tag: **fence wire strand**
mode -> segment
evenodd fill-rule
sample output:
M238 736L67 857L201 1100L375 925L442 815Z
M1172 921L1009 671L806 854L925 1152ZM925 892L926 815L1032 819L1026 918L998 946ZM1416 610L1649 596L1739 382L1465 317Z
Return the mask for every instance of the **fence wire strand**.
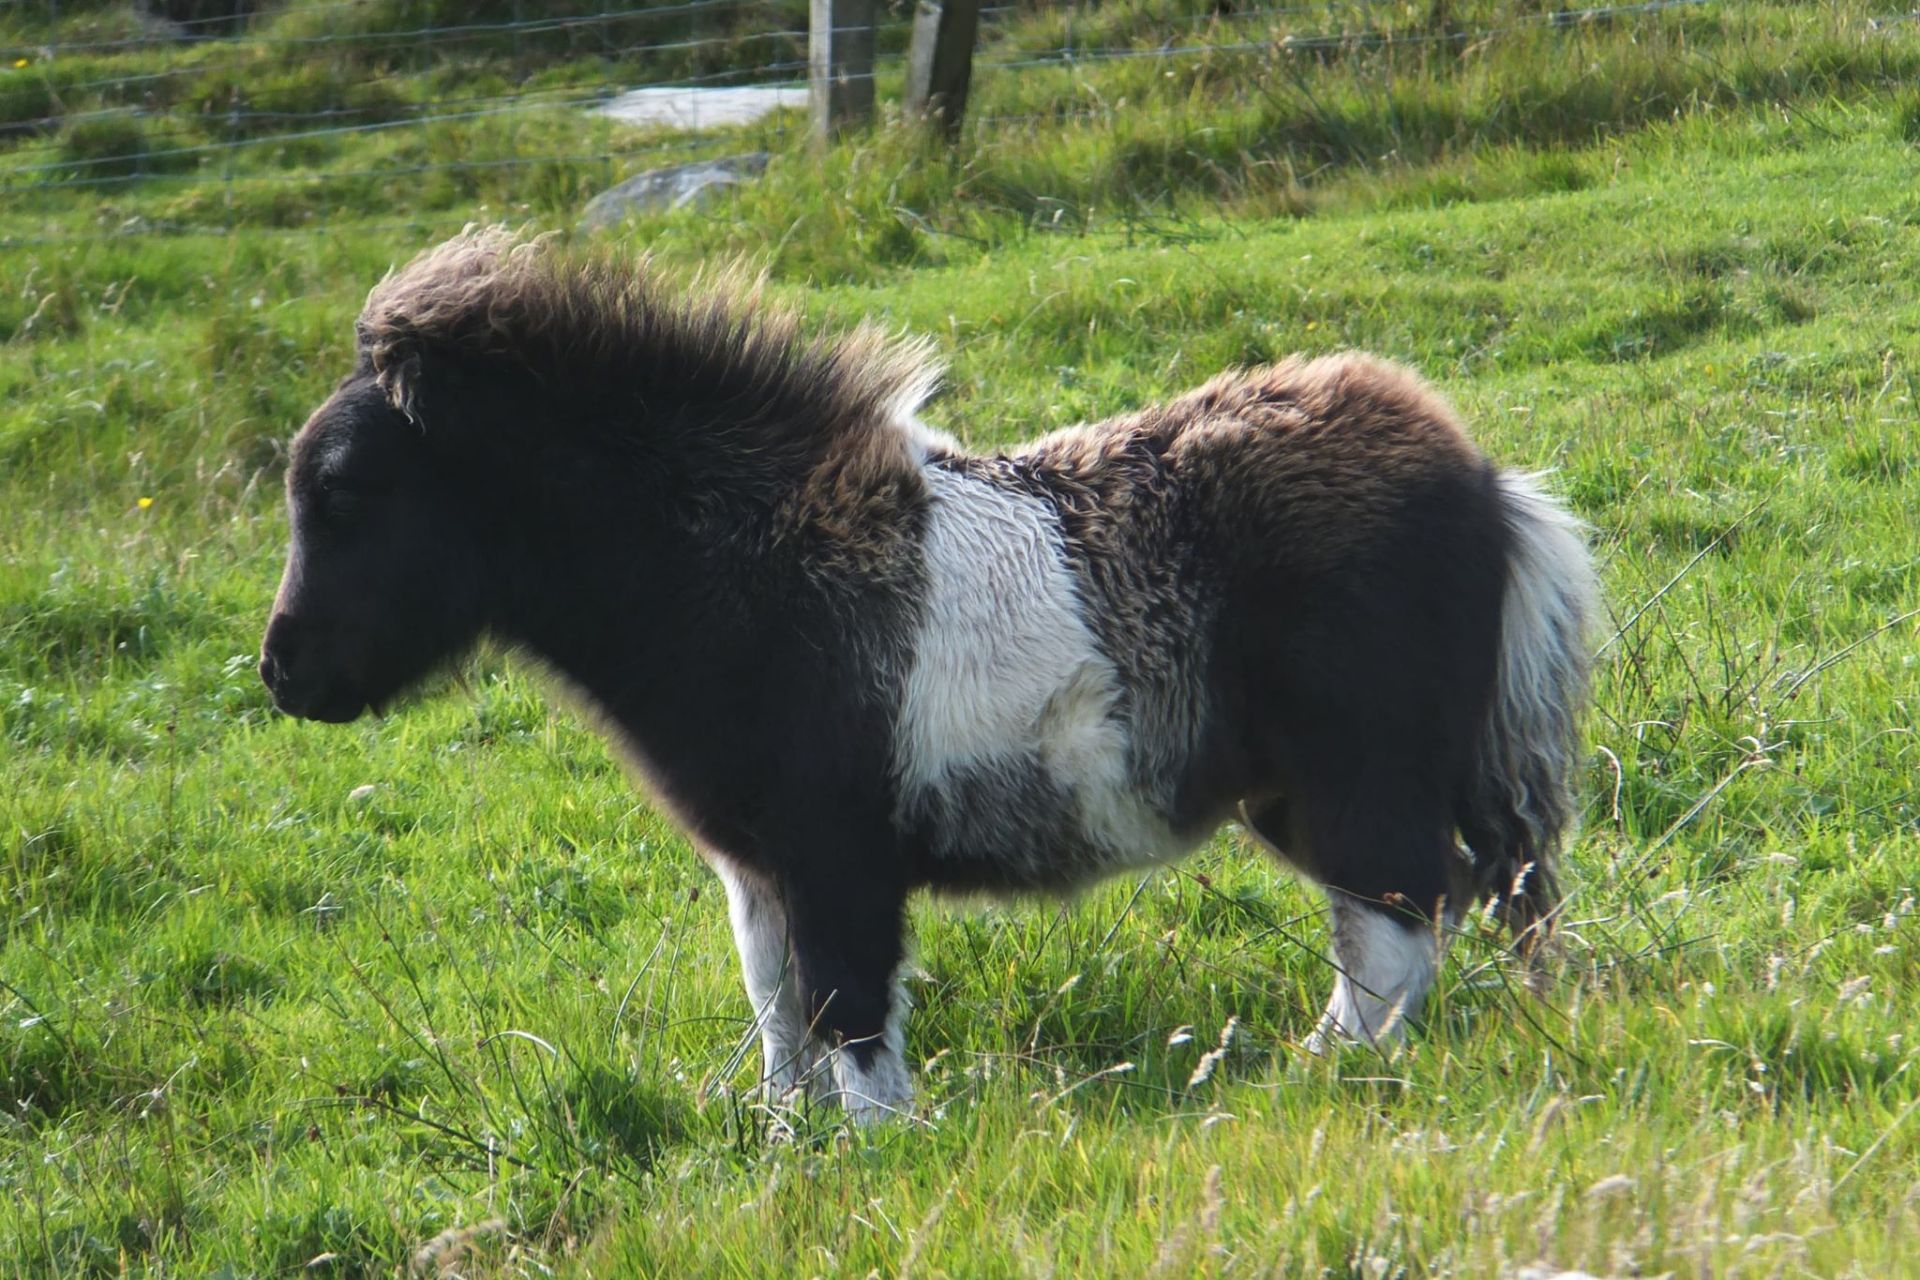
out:
M700 107L714 88L792 87L806 74L806 31L776 18L798 12L792 0L692 0L650 7L608 5L597 12L415 25L393 30L312 30L399 12L377 0L332 0L243 13L154 22L152 33L58 39L57 23L38 42L21 34L27 14L59 12L52 0L0 4L13 44L0 43L0 95L0 113L21 101L31 109L0 121L0 190L10 196L94 188L131 193L216 187L228 197L225 224L135 214L111 231L50 235L0 226L0 247L64 243L127 234L224 234L234 229L233 197L270 188L555 165L609 167L676 159L727 144L699 127ZM1030 3L983 6L981 43L974 59L975 85L994 77L1150 59L1238 58L1441 46L1470 47L1529 30L1573 31L1711 5L1717 0L1660 0L1518 13L1506 22L1456 30L1335 25L1383 10L1392 0L1339 0L1151 15ZM522 71L522 84L408 100L430 77L457 78L471 49L508 41L504 64ZM582 32L621 36L619 41L572 52L574 61L596 65L543 87L532 72L566 58L551 52L529 56L524 42ZM686 99L627 133L618 125L590 127L590 114L635 88ZM886 17L872 71L853 77L892 83L904 73L906 14ZM1114 112L1064 104L1050 111L974 115L970 129L1100 118ZM402 140L375 164L336 145L373 134ZM275 100L302 71L326 79L317 101ZM777 114L751 138L785 138L789 118ZM502 137L450 134L495 122L510 126ZM699 23L744 16L761 22L702 32ZM315 233L314 228L240 223L250 232ZM152 66L158 43L177 51L178 65ZM532 151L521 151L521 126L538 123ZM394 225L413 227L444 219L425 213ZM677 21L695 26L676 39L664 29ZM578 147L560 145L571 116ZM1029 15L1040 24L1024 32L1009 23ZM447 147L472 148L479 154L434 156ZM276 25L290 17L302 24L290 34ZM1050 29L1058 43L1027 44ZM115 149L113 128L126 132L127 144ZM1096 38L1077 44L1076 23ZM71 63L83 78L67 79L60 71Z

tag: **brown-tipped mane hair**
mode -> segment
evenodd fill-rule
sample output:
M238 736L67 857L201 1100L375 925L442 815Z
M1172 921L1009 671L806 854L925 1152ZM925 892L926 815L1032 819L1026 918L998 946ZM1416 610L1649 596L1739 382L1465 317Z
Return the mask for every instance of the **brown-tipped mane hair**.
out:
M738 273L722 271L677 287L644 259L623 258L606 251L561 255L550 251L545 238L524 239L504 226L469 227L453 239L422 253L374 286L355 327L360 349L394 408L411 415L422 364L438 355L513 363L555 392L631 379L637 393L669 394L727 411L727 425L898 435L894 426L926 397L939 375L925 344L897 341L868 325L837 336L805 337L796 314L770 303Z

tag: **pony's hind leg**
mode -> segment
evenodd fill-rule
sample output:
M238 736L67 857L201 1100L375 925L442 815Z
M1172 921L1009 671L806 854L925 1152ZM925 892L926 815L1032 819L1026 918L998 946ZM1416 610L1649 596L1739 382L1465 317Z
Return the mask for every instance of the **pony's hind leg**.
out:
M1417 1015L1437 973L1448 925L1457 920L1464 897L1461 864L1442 819L1422 823L1411 816L1430 805L1402 809L1391 800L1342 799L1325 791L1288 808L1277 805L1242 811L1243 821L1269 851L1310 874L1324 885L1329 897L1334 983L1326 1008L1305 1046L1317 1055L1339 1040L1382 1045L1398 1039L1409 1017Z
M820 1047L812 1036L789 944L789 926L785 905L771 884L721 856L710 859L726 890L731 921L745 985L762 1045L762 1084L772 1100L788 1098L811 1084L819 1066Z
M1409 1016L1418 1012L1437 972L1443 941L1441 927L1408 911L1358 898L1337 889L1328 890L1336 974L1330 999L1306 1046L1311 1053L1323 1053L1336 1041L1350 1041L1381 1045L1397 1040Z

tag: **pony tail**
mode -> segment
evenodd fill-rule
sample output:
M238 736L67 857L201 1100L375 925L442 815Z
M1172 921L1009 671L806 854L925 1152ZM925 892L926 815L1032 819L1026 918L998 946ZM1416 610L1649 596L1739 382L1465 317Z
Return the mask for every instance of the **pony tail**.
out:
M1481 894L1497 901L1523 955L1533 953L1549 929L1559 902L1555 860L1563 835L1573 819L1573 784L1580 753L1580 720L1587 700L1591 660L1588 636L1596 613L1597 585L1584 535L1586 527L1541 487L1538 475L1502 472L1497 479L1498 499L1509 534L1507 581L1502 606L1496 691L1483 734L1470 800L1459 825L1475 855Z

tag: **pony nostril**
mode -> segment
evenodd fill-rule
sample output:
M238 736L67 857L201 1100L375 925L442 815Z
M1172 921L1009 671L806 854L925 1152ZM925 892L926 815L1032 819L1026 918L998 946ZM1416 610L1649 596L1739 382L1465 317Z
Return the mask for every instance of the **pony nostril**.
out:
M298 644L295 626L286 614L275 614L271 619L262 642L258 671L263 682L277 698L285 693L295 661Z

